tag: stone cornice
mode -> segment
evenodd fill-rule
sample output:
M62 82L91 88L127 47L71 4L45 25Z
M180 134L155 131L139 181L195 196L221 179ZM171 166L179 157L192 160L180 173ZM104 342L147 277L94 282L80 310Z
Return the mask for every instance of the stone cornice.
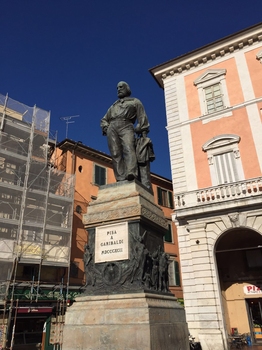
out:
M182 56L176 58L168 62L162 64L154 68L150 69L151 73L157 81L159 85L163 88L163 80L170 76L177 75L199 67L223 57L228 56L234 53L247 47L253 46L257 43L262 42L262 26L261 24L241 32L205 46Z
M114 222L136 220L148 220L156 225L160 228L167 229L168 225L167 221L161 208L155 204L153 195L145 189L136 181L131 182L125 181L117 183L101 186L98 193L97 199L91 202L89 205L87 213L83 215L83 223L86 229L103 225Z

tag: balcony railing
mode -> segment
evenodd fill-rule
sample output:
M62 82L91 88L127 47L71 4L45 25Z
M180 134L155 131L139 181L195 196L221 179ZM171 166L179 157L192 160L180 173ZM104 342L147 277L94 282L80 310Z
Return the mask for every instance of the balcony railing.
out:
M262 194L262 179L260 176L259 178L255 178L232 183L229 183L192 191L181 193L175 195L175 208L180 209L195 206L193 207L209 204L211 204L244 198L248 199L248 198L257 196Z

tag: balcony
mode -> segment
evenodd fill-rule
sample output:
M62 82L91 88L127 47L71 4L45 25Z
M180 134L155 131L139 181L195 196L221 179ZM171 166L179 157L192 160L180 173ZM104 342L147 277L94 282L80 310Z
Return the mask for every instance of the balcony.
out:
M258 204L262 202L262 177L247 180L219 185L211 187L199 189L182 193L175 194L175 210L178 216L180 211L186 211L190 209L191 213L204 212L215 210L233 208L238 208L242 206Z

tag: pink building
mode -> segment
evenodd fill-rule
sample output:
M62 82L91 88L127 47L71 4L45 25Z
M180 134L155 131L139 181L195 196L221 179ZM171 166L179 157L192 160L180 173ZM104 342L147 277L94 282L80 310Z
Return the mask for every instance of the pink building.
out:
M175 204L173 219L177 226L184 297L188 325L191 333L201 341L203 349L227 350L232 329L241 333L250 333L255 343L262 340L262 206L262 127L261 123L262 93L262 23L222 39L150 69L159 86L164 89Z

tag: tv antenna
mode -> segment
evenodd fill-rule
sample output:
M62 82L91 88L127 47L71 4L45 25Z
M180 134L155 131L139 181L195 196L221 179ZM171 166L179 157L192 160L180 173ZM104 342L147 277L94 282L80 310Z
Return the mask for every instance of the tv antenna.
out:
M60 117L60 120L62 120L66 122L66 139L68 135L68 124L76 122L73 120L72 122L71 119L74 118L81 116L79 115L74 115L72 116Z

